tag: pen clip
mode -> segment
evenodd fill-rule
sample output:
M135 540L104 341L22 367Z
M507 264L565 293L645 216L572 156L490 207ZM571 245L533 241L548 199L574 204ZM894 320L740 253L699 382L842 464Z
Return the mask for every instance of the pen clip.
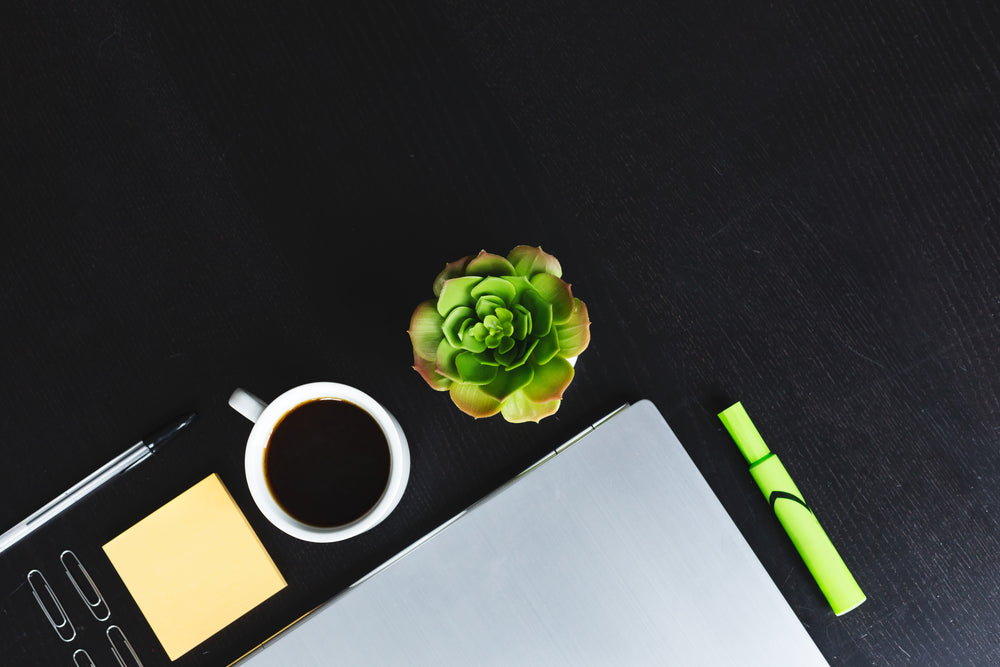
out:
M143 667L143 665L121 628L117 625L110 625L106 631L106 635L111 645L112 650L121 667ZM122 654L127 651L133 661L128 663ZM118 635L118 639L113 635Z
M76 630L70 621L62 605L42 573L38 569L32 569L26 577L33 595L44 614L61 640L67 643L72 641L76 636ZM43 600L35 581L39 579L51 603L58 612L60 619L57 623L50 609ZM63 632L68 629L69 637Z
M73 661L76 667L97 667L85 649L77 649L73 654Z
M105 622L111 615L110 609L90 575L76 555L70 550L64 550L60 555L60 561L69 580L96 620ZM83 579L96 598L93 602L84 591L71 568L78 570Z

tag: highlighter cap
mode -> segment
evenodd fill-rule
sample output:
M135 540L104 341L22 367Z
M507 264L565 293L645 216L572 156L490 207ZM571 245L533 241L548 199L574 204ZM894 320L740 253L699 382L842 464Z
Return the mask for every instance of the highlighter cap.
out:
M737 402L717 415L735 442L748 463L753 464L770 454L770 450L764 441L741 403Z

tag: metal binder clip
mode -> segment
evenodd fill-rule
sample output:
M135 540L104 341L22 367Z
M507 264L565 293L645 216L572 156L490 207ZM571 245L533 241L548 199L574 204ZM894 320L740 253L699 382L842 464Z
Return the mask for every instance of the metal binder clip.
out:
M142 663L121 628L117 625L110 625L105 632L111 645L112 650L121 667L143 667ZM124 656L126 653L130 656L131 662L127 661Z
M76 667L97 667L85 649L77 649L73 654L73 660Z
M76 636L76 631L65 612L60 602L44 576L38 569L32 569L27 576L27 581L38 604L53 628L63 642L71 642ZM44 601L39 591L40 586L45 592L49 605ZM58 622L53 612L58 612Z
M93 580L74 552L65 549L60 556L60 560L70 581L96 620L104 621L110 618L111 613L107 604ZM86 585L90 595L82 588L76 575L75 577L73 571L78 571Z

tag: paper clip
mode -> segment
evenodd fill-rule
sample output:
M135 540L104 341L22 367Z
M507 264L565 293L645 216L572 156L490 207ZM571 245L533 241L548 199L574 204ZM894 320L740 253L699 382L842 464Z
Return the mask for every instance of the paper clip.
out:
M27 581L38 604L53 628L63 642L71 642L76 636L76 631L64 610L60 602L44 576L38 569L32 569L27 576ZM40 594L35 580L39 580L54 608L58 612L60 620L57 622Z
M105 621L111 617L110 609L93 580L74 552L65 549L60 555L60 560L70 581L96 620ZM92 601L84 591L70 567L80 572L88 587L97 601Z
M112 650L121 667L143 667L142 663L121 628L117 625L110 625L105 632L111 645ZM122 655L126 650L133 662L128 663ZM121 638L116 641L113 635L117 635Z
M77 649L73 654L73 660L76 667L96 667L96 666L89 654L83 649Z

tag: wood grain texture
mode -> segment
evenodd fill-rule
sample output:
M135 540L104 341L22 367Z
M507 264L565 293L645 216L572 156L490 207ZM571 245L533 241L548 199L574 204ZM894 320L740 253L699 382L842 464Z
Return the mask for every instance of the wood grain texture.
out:
M840 0L824 3L498 3L441 1L426 3L124 2L105 0L78 6L42 2L0 10L0 179L4 240L0 247L0 455L0 529L13 524L173 414L197 408L203 417L191 434L0 558L0 655L17 665L69 664L70 654L41 619L22 580L32 566L44 570L81 627L80 646L104 656L103 629L87 617L58 568L58 552L72 547L99 581L116 616L152 667L169 664L98 547L206 474L218 471L290 582L288 589L175 664L224 665L280 625L319 603L621 402L649 397L659 407L831 664L988 664L1000 662L1000 579L996 567L1000 506L1000 227L1000 13L994 3ZM593 339L559 413L536 426L466 418L411 371L406 324L444 262L483 249L503 253L522 242L554 252L591 315ZM298 383L320 379L353 383L390 407L410 437L412 482L399 508L378 530L340 545L307 545L287 539L255 512L240 469L247 424L224 404L235 385L269 398ZM870 599L860 609L836 619L771 514L714 413L741 399L821 519Z

